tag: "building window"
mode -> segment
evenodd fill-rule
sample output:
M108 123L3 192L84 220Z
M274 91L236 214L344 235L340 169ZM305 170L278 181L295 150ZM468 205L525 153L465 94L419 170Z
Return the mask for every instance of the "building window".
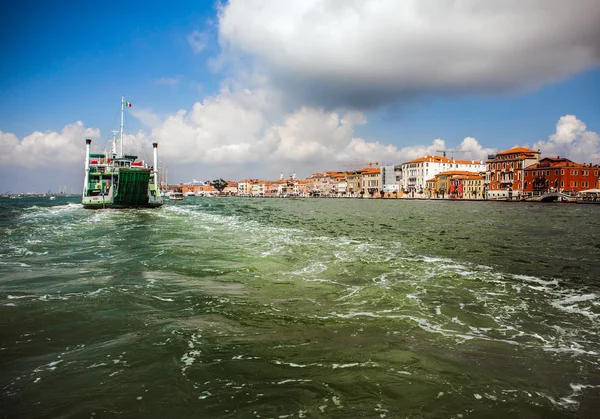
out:
M558 169L555 170L555 175L558 175Z

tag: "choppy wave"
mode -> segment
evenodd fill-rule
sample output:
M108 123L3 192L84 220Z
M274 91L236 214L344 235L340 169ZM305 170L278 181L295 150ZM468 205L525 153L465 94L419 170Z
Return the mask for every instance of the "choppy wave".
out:
M600 293L595 286L559 274L537 276L505 269L491 257L476 261L440 253L434 239L426 252L421 238L395 232L391 222L374 234L353 219L368 216L340 211L335 217L316 211L309 216L290 201L267 202L199 200L183 205L166 205L158 211L85 211L78 203L52 207L28 206L7 228L11 234L1 238L0 264L6 272L0 283L0 310L17 320L1 351L29 368L10 367L1 387L5 397L30 398L36 387L65 385L72 374L81 374L93 383L104 382L128 395L136 403L152 403L153 382L165 376L174 388L200 403L199 410L211 417L226 416L234 411L272 417L348 416L342 412L390 418L407 411L417 412L419 403L435 402L446 413L466 415L470 412L511 411L522 404L540 412L577 412L599 387L598 358L600 351ZM226 400L233 400L229 413L222 408ZM133 416L135 409L124 403L123 410ZM35 357L22 356L33 349L39 352ZM417 403L409 402L404 395L412 393ZM331 217L315 227L321 217ZM109 391L101 397L116 397Z

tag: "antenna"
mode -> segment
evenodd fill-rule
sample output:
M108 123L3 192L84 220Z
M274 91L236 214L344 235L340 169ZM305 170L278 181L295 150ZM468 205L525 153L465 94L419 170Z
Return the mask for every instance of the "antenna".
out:
M121 115L120 134L120 157L123 157L123 139L124 119L124 107L125 103L124 96L122 96L121 109Z
M115 155L116 155L117 152L116 147L116 137L118 133L118 131L114 130L112 131L111 131L113 135L112 144L112 154Z

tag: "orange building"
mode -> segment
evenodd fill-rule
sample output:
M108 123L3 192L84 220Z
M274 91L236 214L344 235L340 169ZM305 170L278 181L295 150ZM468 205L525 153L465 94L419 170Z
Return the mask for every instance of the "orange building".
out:
M525 168L538 163L540 159L540 151L520 147L516 147L499 153L488 158L487 163L488 166L486 174L486 188L485 195L486 199L508 199L519 198L524 195L524 182Z

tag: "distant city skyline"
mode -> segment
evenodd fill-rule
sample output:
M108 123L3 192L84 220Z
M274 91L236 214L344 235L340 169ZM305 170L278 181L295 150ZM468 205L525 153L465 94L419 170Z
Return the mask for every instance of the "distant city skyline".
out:
M99 151L108 147L112 129L118 129L121 95L133 105L127 112L128 143L141 157L151 160L151 142L159 142L159 159L169 172L169 183L222 178L235 181L250 178L276 179L295 172L300 179L323 170L344 170L344 164L372 161L395 165L426 155L442 155L437 150L459 150L455 157L480 160L491 154L517 146L540 149L543 157L562 156L581 163L600 163L600 2L592 0L527 0L517 3L498 0L457 2L438 0L340 2L332 0L279 1L273 0L231 0L224 2L181 1L176 4L139 2L46 2L27 0L13 4L1 14L0 50L5 58L0 74L0 193L57 191L62 187L77 192L83 182L84 139L91 138Z

